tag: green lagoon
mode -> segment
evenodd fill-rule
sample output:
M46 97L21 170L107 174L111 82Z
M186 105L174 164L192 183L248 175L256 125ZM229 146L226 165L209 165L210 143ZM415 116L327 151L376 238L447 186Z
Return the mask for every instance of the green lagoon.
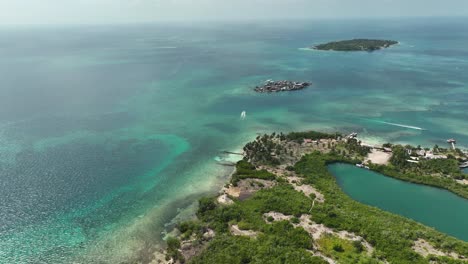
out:
M445 190L423 185L414 184L391 178L369 170L359 168L353 165L337 163L329 166L329 170L337 179L338 183L346 194L358 201L397 214L410 218L425 225L432 227L442 232L468 242L468 200Z

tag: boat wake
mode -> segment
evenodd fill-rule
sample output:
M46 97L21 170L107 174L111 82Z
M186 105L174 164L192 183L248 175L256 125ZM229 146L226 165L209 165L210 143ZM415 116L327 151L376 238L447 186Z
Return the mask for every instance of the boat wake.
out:
M246 111L242 111L241 113L241 117L240 115L241 120L244 120L246 117Z
M423 131L427 129L425 129L420 127L412 126L401 124L388 122L382 121L376 121L376 122L389 125L401 127L406 128L418 130L422 130Z

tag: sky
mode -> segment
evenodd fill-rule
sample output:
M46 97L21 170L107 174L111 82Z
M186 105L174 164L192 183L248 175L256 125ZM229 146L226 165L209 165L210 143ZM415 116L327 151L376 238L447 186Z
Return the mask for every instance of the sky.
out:
M332 18L400 17L425 16L468 16L468 0L0 0L0 25L31 24L95 24L134 23L168 21L230 20L266 20L270 19L307 18L313 19Z

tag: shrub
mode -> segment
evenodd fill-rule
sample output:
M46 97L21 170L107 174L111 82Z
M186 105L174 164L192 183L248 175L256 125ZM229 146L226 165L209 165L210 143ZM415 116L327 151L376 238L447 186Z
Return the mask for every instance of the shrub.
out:
M334 244L333 246L333 250L337 252L344 252L344 249L341 244Z
M166 260L170 260L172 258L175 262L179 261L180 263L184 263L185 261L182 255L179 250L180 246L181 245L179 240L176 238L172 237L168 237L166 241L167 245L167 247Z
M198 212L202 214L210 210L212 210L216 208L215 198L209 197L204 197L199 200L199 207Z
M291 222L294 224L299 224L300 223L300 219L296 217L292 217L294 218L291 218Z
M364 248L361 242L362 241L356 240L352 242L353 245L356 250L356 251L360 253L360 252L364 251Z

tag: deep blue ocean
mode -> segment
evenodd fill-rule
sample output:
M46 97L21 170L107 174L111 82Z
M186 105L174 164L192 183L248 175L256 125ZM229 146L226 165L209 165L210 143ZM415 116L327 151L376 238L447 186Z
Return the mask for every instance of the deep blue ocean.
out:
M291 21L234 23L152 24L134 25L0 28L0 263L112 263L145 261L177 219L190 217L197 197L214 192L222 186L231 169L217 165L216 160L234 158L221 155L221 150L236 150L259 133L313 129L327 131L358 132L361 139L374 143L395 142L427 146L444 145L447 138L456 138L460 148L468 148L468 18L432 18L427 19ZM317 51L307 49L314 44L351 38L373 38L398 40L401 44L382 51L348 53ZM268 79L284 79L313 82L312 87L298 92L275 94L255 94L251 88ZM248 112L245 121L239 118L241 111Z

